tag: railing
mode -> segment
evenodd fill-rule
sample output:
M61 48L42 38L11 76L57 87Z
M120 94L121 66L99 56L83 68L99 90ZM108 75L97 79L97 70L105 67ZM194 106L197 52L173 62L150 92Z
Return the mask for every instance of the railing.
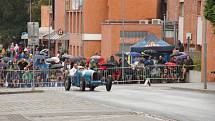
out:
M158 80L162 82L181 82L179 81L183 80L183 75L182 66L174 66L176 65L172 66L162 65L159 65L155 66L147 66L146 69L146 75L145 77L150 79L151 80Z
M178 66L174 65L175 66L163 65L152 65L154 66L150 66L142 67L144 66L128 67L123 68L119 67L110 68L102 69L100 68L94 69L99 72L101 76L101 79L105 79L111 76L114 81L114 83L120 84L121 83L144 83L146 79L149 79L153 81L160 82L180 82L180 80L183 80L183 75L182 66ZM25 87L29 87L29 88L33 86L38 87L55 87L62 86L64 85L64 81L68 72L68 71L63 70L59 69L53 70L34 70L36 71L28 70L24 70L20 71L16 70L5 70L1 69L0 72L0 87L19 88ZM122 70L124 70L124 80L122 77Z
M30 87L34 86L37 87L50 87L59 86L63 86L65 75L64 77L64 72L60 70L34 70L36 71L30 70L0 70L0 87L9 87L13 88Z
M123 67L115 67L115 68L99 69L95 69L95 70L100 72L102 76L102 78L108 78L106 77L111 76L114 81L118 83L124 82L128 83L133 82L139 82L144 81L145 77L145 71L144 67L134 67L136 68L129 67L121 68ZM124 68L124 80L122 80L122 74L123 70Z
M174 65L175 66L163 65L152 65L154 66L150 66L142 67L144 66L131 67L127 67L123 68L119 67L103 69L95 69L100 72L102 76L102 78L106 78L109 76L111 76L116 83L122 83L120 82L127 83L131 83L140 82L138 83L144 82L147 78L151 80L165 82L179 82L182 80L183 80L182 70L182 66L178 66ZM122 73L121 73L124 68L124 80L122 80Z

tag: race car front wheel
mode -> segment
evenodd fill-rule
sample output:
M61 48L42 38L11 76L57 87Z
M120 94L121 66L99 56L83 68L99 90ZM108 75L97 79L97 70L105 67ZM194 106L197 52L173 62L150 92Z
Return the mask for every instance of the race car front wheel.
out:
M109 91L111 90L112 84L112 80L113 80L111 76L108 76L106 80L106 90Z
M64 86L66 91L69 91L71 86L71 78L70 77L66 78L66 80L64 82Z
M86 81L85 83L85 78L83 76L80 81L80 89L81 91L85 91Z

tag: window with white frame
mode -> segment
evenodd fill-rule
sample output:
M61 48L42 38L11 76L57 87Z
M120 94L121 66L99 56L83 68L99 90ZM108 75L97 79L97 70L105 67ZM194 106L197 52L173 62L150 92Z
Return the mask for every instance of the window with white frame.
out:
M71 5L72 3L72 10L81 10L83 6L83 0L72 0Z

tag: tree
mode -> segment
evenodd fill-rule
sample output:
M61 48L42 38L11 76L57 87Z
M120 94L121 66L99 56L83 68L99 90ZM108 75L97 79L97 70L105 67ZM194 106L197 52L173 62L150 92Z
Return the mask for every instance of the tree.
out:
M24 0L0 0L0 26L0 43L4 43L2 44L8 43L12 41L14 41L20 38L20 34L22 31L26 31L26 22L28 19L28 15L29 17L27 10L28 10L28 6L26 5L26 1Z
M19 41L21 37L21 33L25 31L27 31L27 23L29 20L30 15L29 12L30 12L29 7L30 0L0 0L0 40L0 44L8 44L12 41ZM40 22L40 17L41 19L40 12L40 6L43 5L47 5L49 2L49 0L31 0L32 2L32 20Z
M204 11L204 15L206 19L210 21L213 25L214 27L215 25L215 0L206 0L205 8Z

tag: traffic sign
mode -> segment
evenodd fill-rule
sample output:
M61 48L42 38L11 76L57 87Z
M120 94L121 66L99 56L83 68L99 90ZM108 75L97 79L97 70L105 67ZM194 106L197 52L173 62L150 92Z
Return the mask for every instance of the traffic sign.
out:
M28 25L28 39L29 37L28 44L31 45L39 45L39 23L37 22L28 22L27 27Z

